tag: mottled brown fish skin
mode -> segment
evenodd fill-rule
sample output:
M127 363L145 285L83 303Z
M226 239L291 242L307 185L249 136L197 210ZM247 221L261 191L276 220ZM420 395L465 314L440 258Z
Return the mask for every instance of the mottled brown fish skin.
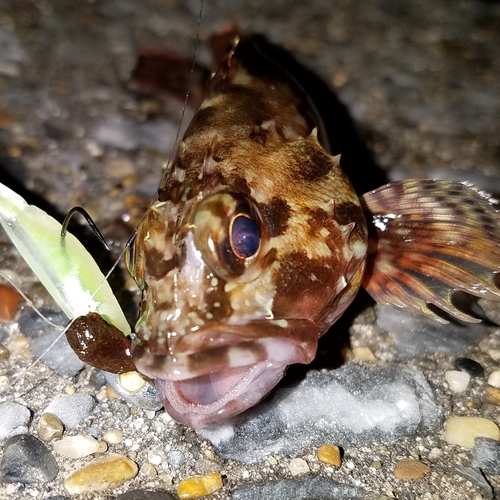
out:
M134 353L138 368L149 376L167 380L186 380L211 372L209 350L218 349L224 361L213 362L213 368L221 377L224 370L272 360L270 337L278 339L284 350L290 349L291 362L310 362L315 354L317 338L340 316L352 300L360 285L367 246L367 229L360 202L339 164L339 158L329 155L319 143L305 97L280 70L260 56L250 43L236 40L231 51L211 80L204 100L187 131L172 165L166 168L155 199L138 229L131 271L143 291L141 314L136 329L141 344ZM233 254L230 229L237 214L244 214L259 226L260 242L256 254L246 258ZM175 417L195 427L230 417L230 411L202 422L194 422L171 411ZM196 357L202 359L203 369L193 361ZM278 375L273 375L274 380L266 392L278 381Z

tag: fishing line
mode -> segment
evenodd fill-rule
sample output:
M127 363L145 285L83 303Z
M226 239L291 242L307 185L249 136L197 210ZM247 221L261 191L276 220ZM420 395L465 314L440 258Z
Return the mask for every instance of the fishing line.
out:
M54 323L47 318L33 303L22 290L4 271L0 270L0 276L8 282L19 294L25 301L35 312L38 315L47 323L51 326L57 329L62 329L63 327Z
M18 373L13 376L14 379L20 378L24 378L24 376L28 374L31 369L49 352L66 333L71 326L77 318L73 318L64 328L60 333L54 340L39 357L34 360L26 369ZM63 328L59 325L55 325L58 329Z
M169 154L168 160L165 165L169 166L172 159L173 152L177 150L178 146L179 137L182 125L184 120L185 114L188 104L191 89L195 66L197 52L199 43L201 28L201 24L204 2L204 0L200 0L200 7L197 24L197 28L195 41L194 46L194 51L191 64L190 76L189 76L187 89L182 111L177 130L176 135L173 146Z

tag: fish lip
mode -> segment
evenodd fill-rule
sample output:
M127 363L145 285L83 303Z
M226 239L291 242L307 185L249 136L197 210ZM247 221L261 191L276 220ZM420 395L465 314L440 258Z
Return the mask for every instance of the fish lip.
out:
M316 355L318 333L315 325L311 320L295 319L293 320L261 321L252 321L242 325L219 324L192 332L179 339L173 348L171 355L166 355L163 350L156 353L144 345L134 345L133 358L138 370L151 378L167 380L186 380L230 368L240 368L265 361L285 365L296 363L309 363Z
M136 347L133 353L134 361L138 370L145 375L154 379L177 381L187 380L233 368L239 368L251 366L261 362L285 365L296 363L310 363L310 354L292 340L282 337L264 337L266 338L249 340L240 338L240 342L221 345L213 348L194 352L188 354L180 353L174 356L156 355L149 352L143 347Z

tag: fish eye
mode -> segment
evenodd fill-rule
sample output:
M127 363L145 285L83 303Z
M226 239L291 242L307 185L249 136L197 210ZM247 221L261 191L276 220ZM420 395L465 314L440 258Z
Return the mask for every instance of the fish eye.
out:
M202 254L204 260L218 276L224 279L234 281L243 281L250 280L262 272L263 249L267 240L267 233L256 203L250 198L237 193L217 192L206 197L196 209L193 222L195 245Z
M260 243L260 231L257 222L246 214L240 213L232 218L229 231L230 246L234 254L241 259L246 259L255 255L259 249Z

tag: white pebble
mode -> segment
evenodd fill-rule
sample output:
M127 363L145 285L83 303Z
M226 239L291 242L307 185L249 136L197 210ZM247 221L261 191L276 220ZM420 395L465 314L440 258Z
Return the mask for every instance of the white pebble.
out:
M165 456L162 452L158 452L157 450L151 450L153 451L149 451L147 455L148 461L152 464L156 466L161 464L161 463L165 461L166 457Z
M451 391L456 392L462 392L466 390L468 385L470 381L470 375L462 371L452 370L445 372L445 378L448 384Z
M54 451L59 454L68 458L81 458L96 453L101 453L107 450L107 445L103 442L97 440L91 436L87 435L77 435L75 436L68 436L54 443Z
M428 455L428 459L431 460L436 460L442 457L443 455L443 451L440 449L435 447L431 449Z
M119 382L123 388L129 392L133 393L138 391L146 385L146 381L136 372L129 372L118 375Z
M444 439L450 444L454 444L462 446L466 448L474 448L474 441L476 437L486 437L498 441L500 438L500 431L498 427L493 421L479 417L450 417L445 423Z
M491 373L488 379L488 384L491 386L498 388L500 388L500 370L499 370Z
M123 438L123 433L121 430L115 429L110 429L104 433L103 438L104 441L111 444L120 444Z
M305 460L300 458L295 458L290 461L288 467L292 475L295 476L304 475L309 473L310 471L309 466Z

